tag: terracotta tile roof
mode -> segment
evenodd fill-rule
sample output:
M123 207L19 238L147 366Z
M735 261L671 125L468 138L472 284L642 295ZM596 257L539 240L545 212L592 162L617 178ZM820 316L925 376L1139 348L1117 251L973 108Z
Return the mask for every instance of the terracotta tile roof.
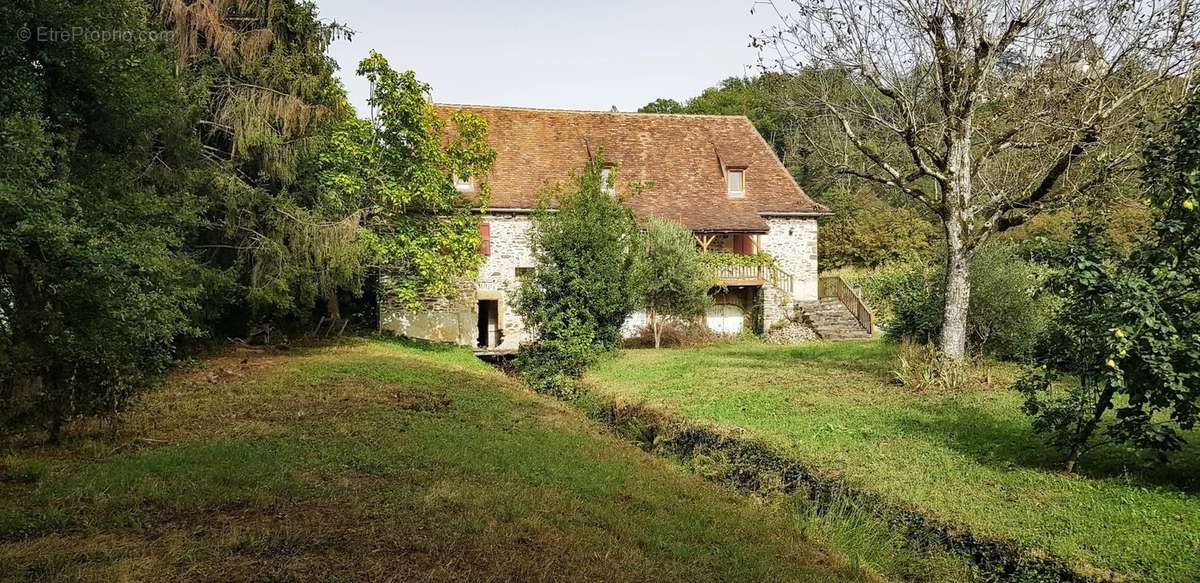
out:
M633 180L652 185L632 198L631 205L638 215L677 219L693 230L766 232L762 213L822 213L828 210L806 196L747 118L740 116L610 113L460 105L437 105L441 115L458 110L477 113L489 122L489 141L499 155L487 180L492 192L491 208L533 208L544 185L566 180L572 172L578 172L602 146L606 159L618 165L618 189ZM728 198L721 166L745 168L745 199Z

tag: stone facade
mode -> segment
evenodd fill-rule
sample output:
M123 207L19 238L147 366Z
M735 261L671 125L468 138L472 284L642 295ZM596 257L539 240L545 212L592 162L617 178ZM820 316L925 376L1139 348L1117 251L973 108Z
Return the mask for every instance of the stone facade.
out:
M474 282L465 280L458 283L458 292L449 298L438 298L425 301L422 309L414 311L400 304L395 298L383 293L380 298L380 331L413 338L464 345L473 345L476 337L477 323L476 294ZM379 287L384 290L388 288L386 278Z
M482 220L489 225L490 239L490 252L476 278L463 280L459 285L459 293L448 299L441 298L427 301L423 310L410 311L392 301L384 300L380 308L380 331L398 335L475 347L478 338L479 300L494 300L498 302L500 342L494 349L503 351L514 350L527 338L521 317L515 312L513 301L517 285L517 270L534 266L528 239L531 217L523 214L488 214Z
M517 269L533 268L534 262L529 242L529 231L533 222L529 215L497 215L489 214L482 220L489 225L491 245L490 254L481 268L477 283L477 290L498 294L500 313L501 342L497 350L515 350L528 338L523 322L515 311L514 300L517 287Z
M764 323L767 329L791 315L795 301L816 301L818 292L817 235L817 219L808 217L800 218L779 218L766 218L769 231L760 238L761 250L773 256L779 268L793 276L793 291L791 295L769 284L764 288Z
M494 349L503 351L516 350L529 336L520 317L514 310L514 300L518 282L518 271L535 266L528 239L532 218L526 214L488 214L482 220L489 225L490 252L475 280L464 280L456 297L428 302L427 309L413 313L388 302L381 306L381 330L401 335L475 347L478 334L479 300L497 300L499 309L500 344ZM793 295L768 284L763 291L763 323L767 329L791 315L793 302L817 300L817 222L815 218L768 218L769 232L759 237L761 250L774 256L780 269L793 276ZM636 333L634 322L630 322L626 334ZM712 249L725 248L717 244Z

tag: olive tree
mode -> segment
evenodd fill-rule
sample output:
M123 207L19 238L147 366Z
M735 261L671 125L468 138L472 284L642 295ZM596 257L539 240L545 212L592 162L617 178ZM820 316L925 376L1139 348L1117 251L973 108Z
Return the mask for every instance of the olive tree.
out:
M831 80L798 96L797 108L819 103L824 113L806 128L813 148L826 150L826 160L841 172L897 190L925 205L940 219L946 240L945 301L940 348L948 357L959 358L965 354L970 293L969 266L976 251L996 233L1021 224L1044 210L1062 207L1114 177L1138 153L1118 138L1147 108L1164 101L1164 93L1192 71L1200 40L1197 8L1191 0L1114 2L1095 0L766 0L756 3L774 11L779 22L755 39L765 66L789 72L824 71ZM852 90L832 79L849 78Z
M639 264L636 277L644 291L644 305L653 334L655 348L661 348L662 317L691 318L700 316L711 302L708 292L716 283L712 270L704 264L696 246L692 232L679 222L665 219L651 218L646 223L643 236L644 255Z

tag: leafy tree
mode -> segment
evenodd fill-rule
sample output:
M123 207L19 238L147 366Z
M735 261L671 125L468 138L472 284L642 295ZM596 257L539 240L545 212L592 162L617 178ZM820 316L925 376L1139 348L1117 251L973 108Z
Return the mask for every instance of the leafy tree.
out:
M0 425L19 428L46 427L56 442L65 423L76 417L117 413L172 363L175 339L197 332L191 325L201 280L197 263L184 246L204 207L198 191L208 174L196 166L201 148L191 129L199 115L189 79L176 79L172 49L153 34L159 29L142 0L114 0L79 2L48 0L0 6L0 22L33 30L73 30L131 31L127 39L100 39L87 35L55 40L9 30L0 35L0 73L5 89L0 92Z
M971 268L970 282L979 292L972 295L967 328L969 351L1022 362L1031 357L1037 342L1045 335L1059 300L1044 289L1045 267L1034 263L1021 255L1018 247L1012 244L993 243L981 250ZM945 298L942 286L941 261L915 260L906 263L885 265L864 275L852 277L852 282L862 287L867 300L880 312L881 322L889 338L927 343L938 338L942 324L941 315Z
M906 207L893 205L868 188L842 197L825 196L823 202L834 209L835 216L821 225L820 260L822 269L850 266L876 267L888 262L930 259L938 247L940 235L936 226L915 210Z
M336 300L332 290L344 286L354 288L361 272L361 246L354 245L358 216L329 214L328 193L316 192L313 160L330 138L331 125L354 115L335 73L338 65L325 51L334 40L351 36L341 24L321 20L313 2L294 0L273 1L215 0L200 2L156 2L162 26L173 34L175 66L181 78L193 79L202 84L197 92L202 102L201 116L194 123L203 145L201 152L214 176L206 192L210 200L206 228L197 234L196 248L205 250L204 262L213 269L232 275L238 286L224 299L231 311L246 303L258 314L307 312L316 295Z
M473 273L484 261L480 252L479 213L487 204L486 176L496 155L487 142L487 124L479 115L456 111L443 120L428 100L429 86L417 80L412 70L402 73L392 70L384 57L374 52L359 64L358 73L370 81L374 90L369 101L376 114L374 131L365 145L360 140L368 135L360 129L348 138L351 166L348 172L336 159L322 176L328 192L343 192L346 184L353 184L352 190L368 194L362 205L371 259L388 282L384 292L413 305L425 296L449 296L457 279ZM474 178L479 191L474 199L467 199L454 187L453 176ZM362 175L359 164L375 167ZM330 156L336 158L342 152L336 151Z
M620 198L606 193L601 184L601 172L604 166L602 153L587 164L580 175L567 184L557 186L544 194L542 206L535 215L529 238L536 265L518 288L516 309L535 336L534 344L522 348L518 363L524 375L536 386L548 391L568 391L571 384L598 355L615 347L621 339L621 327L643 298L638 282L639 235L633 213ZM549 209L551 201L557 201L557 211Z
M1100 226L1084 223L1077 231L1066 268L1050 283L1065 300L1042 354L1041 367L1027 371L1016 386L1026 395L1025 410L1032 417L1035 430L1049 434L1052 443L1066 453L1064 470L1074 472L1083 454L1107 441L1127 443L1163 454L1179 448L1184 441L1176 429L1192 429L1200 416L1200 202L1200 98L1193 97L1169 132L1149 145L1145 158L1151 161L1146 173L1147 201L1155 216L1150 235L1141 240L1136 251L1126 260L1104 239ZM1078 382L1065 381L1063 375L1073 375Z
M701 316L711 302L708 292L716 283L712 270L707 267L696 247L693 233L677 221L652 218L646 222L642 241L644 252L635 277L644 292L643 301L653 333L655 348L661 348L661 318L670 317L686 319Z
M685 113L684 106L674 99L664 98L659 98L638 109L638 113L665 113L672 114Z
M854 157L832 148L826 161L840 172L887 187L925 206L941 220L946 243L945 294L940 349L953 359L966 353L971 263L977 251L996 234L1025 222L1041 212L1066 206L1111 180L1136 156L1123 135L1134 122L1165 101L1166 92L1191 73L1200 45L1200 9L1192 2L1165 4L1149 2L964 0L919 4L897 1L874 4L805 0L786 10L780 2L764 2L780 16L780 22L755 41L783 72L837 71L855 88L846 92L844 83L815 84L795 101L799 108L818 103L825 111L824 122L801 126L818 145L832 134L851 147Z

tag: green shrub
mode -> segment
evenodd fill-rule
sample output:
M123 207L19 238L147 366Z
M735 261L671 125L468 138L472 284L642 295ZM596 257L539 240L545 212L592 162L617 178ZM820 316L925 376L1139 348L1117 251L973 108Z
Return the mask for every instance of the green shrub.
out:
M1037 342L1046 332L1058 300L1043 288L1046 269L1024 258L1015 245L995 243L980 250L972 263L971 278L972 291L968 320L968 340L972 351L1010 360L1026 360L1031 356ZM943 305L943 269L919 262L883 266L866 273L849 277L851 284L862 289L865 301L875 310L879 323L890 339L926 343L936 340L941 330Z
M621 327L631 312L639 306L645 294L637 278L641 239L632 211L623 204L622 198L610 196L601 183L602 156L598 156L567 185L561 185L544 194L542 208L535 214L530 235L535 264L532 274L523 278L517 294L516 309L534 335L534 342L523 347L516 363L523 377L538 390L562 396L573 392L575 382L599 355L616 347L622 339ZM557 213L549 210L551 197L557 199Z

